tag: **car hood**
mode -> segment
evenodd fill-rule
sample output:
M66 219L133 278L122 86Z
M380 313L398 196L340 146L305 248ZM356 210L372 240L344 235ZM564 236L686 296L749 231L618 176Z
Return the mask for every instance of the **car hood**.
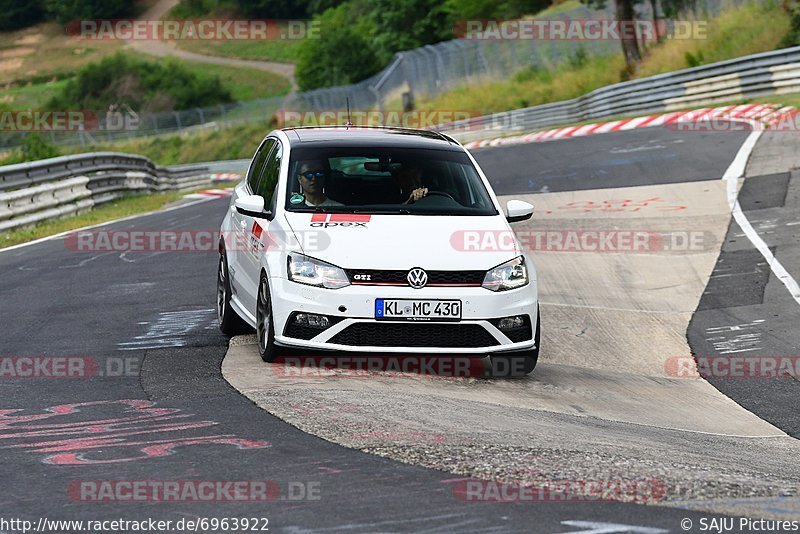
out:
M430 270L487 270L521 254L519 245L503 216L447 216L311 213L286 212L285 217L302 246L304 253L343 268L404 270L419 267Z

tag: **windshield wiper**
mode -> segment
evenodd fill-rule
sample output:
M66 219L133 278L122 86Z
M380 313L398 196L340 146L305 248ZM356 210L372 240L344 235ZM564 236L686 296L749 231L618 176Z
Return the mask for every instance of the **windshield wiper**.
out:
M409 215L412 213L408 209L400 208L396 209L378 210L373 209L371 210L353 210L352 214L353 213L359 213L366 214L364 213L375 214L394 214Z

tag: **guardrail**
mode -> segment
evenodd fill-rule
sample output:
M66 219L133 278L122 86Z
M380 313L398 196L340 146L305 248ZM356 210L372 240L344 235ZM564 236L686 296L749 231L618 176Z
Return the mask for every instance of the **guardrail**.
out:
M462 141L473 141L501 131L505 133L521 132L610 117L668 111L780 93L800 92L800 46L748 56L603 87L575 99L488 115L438 126L438 130L449 132ZM103 152L60 157L28 163L0 167L0 231L30 224L52 217L81 211L111 200L126 192L142 190L154 191L183 190L201 187L211 182L208 165L184 165L165 168L157 166L146 157L119 153Z
M529 131L592 120L683 109L781 93L800 92L800 47L793 47L748 56L603 87L575 99L499 113L441 125L436 129L451 133L461 141L470 141L480 139L492 131L514 132Z
M207 164L195 164L166 167L159 167L146 157L112 152L101 152L66 156L32 162L0 167L0 231L26 226L51 218L82 212L131 192L144 191L156 192L189 190L209 185L212 181Z

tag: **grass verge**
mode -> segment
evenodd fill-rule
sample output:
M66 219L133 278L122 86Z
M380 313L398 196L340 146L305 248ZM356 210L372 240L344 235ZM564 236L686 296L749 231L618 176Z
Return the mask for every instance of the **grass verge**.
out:
M243 124L199 133L150 137L115 143L101 144L84 147L71 147L70 153L78 153L100 151L112 151L144 155L161 165L237 159L248 159L252 157L258 145L271 129L270 125L266 122L261 123Z
M503 82L479 81L443 94L435 99L418 99L420 110L464 110L477 111L483 114L520 108L575 98L598 88L622 81L625 64L621 54L608 57L577 57L555 69L529 68L521 70L511 79ZM682 69L698 64L705 64L778 48L782 37L788 33L790 26L790 15L774 0L769 0L762 4L747 4L731 9L708 21L706 38L701 40L671 40L651 49L636 73L636 78Z
M222 41L182 40L177 43L178 48L191 52L205 55L240 59L286 63L295 63L302 40L286 40L244 41Z
M178 60L199 77L205 77L216 76L220 78L222 85L230 90L235 101L244 101L283 95L289 92L290 84L288 79L278 74L266 71L244 67L237 67Z
M63 28L55 23L42 23L23 30L0 33L0 86L3 90L0 96L0 109L16 110L25 109L43 109L53 94L59 92L68 79L72 77L86 64L98 61L119 51L142 58L141 54L124 51L124 43L116 40L80 40L65 34ZM177 60L200 77L218 76L224 86L230 90L235 100L249 100L286 94L290 89L290 82L285 78L275 73L254 69ZM158 62L159 58L143 56L149 61ZM268 45L280 45L285 42L273 42ZM248 45L258 45L261 43L242 43Z
M122 49L125 44L115 40L82 41L65 34L62 26L53 22L35 25L22 30L0 33L0 52L2 59L0 63L0 83L5 89L33 84L38 84L71 76L82 66L93 61L97 61Z

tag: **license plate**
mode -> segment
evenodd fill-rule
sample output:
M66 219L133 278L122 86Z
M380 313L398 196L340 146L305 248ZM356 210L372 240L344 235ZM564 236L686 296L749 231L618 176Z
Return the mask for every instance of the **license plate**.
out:
M444 320L457 321L461 319L461 300L427 300L405 299L376 299L375 304L375 319L412 320L422 321L433 320Z

